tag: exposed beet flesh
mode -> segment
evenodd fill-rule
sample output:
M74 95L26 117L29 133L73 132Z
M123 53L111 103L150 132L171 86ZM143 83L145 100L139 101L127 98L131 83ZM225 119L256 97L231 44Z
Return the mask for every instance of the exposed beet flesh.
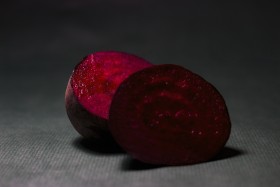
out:
M146 67L151 66L151 64L145 60L134 55L121 52L108 51L104 52L97 52L89 55L82 60L75 68L70 78L67 88L65 98L67 114L68 114L70 120L77 131L83 136L89 138L103 138L101 134L108 133L108 115L111 102L113 96L120 83L131 74Z
M83 137L102 141L105 140L107 141L110 137L110 135L108 131L108 120L106 119L101 118L95 115L93 115L82 106L78 101L75 95L74 96L73 90L69 81L67 85L65 96L65 100L66 110L69 118L74 127Z
M114 95L110 110L109 125L110 131L117 142L129 153L135 158L144 162L152 164L169 165L177 165L192 164L206 161L214 157L221 149L229 138L231 126L230 119L224 99L215 87L199 76L177 65L157 65L137 72L132 75L122 83Z

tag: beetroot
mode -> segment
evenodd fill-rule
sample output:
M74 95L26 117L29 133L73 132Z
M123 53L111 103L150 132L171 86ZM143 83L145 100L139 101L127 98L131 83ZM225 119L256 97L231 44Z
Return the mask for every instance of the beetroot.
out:
M108 51L106 52L97 52L89 55L82 60L75 68L69 80L66 90L65 96L66 110L69 118L75 129L83 136L87 138L100 139L108 135L108 115L111 102L113 96L120 83L131 74L146 67L151 66L150 63L143 59L133 55L121 52Z
M230 119L224 99L215 87L198 75L193 73L188 70L176 65L158 65L146 68L133 74L123 81L117 90L112 101L109 118L109 127L112 134L115 139L121 146L125 150L135 158L144 162L152 164L167 165L177 165L192 164L206 161L214 157L223 147L229 138L231 126Z

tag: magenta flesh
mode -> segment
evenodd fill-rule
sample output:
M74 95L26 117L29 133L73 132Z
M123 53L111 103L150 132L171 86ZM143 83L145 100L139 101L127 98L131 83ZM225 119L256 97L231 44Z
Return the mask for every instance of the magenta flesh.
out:
M131 74L146 67L151 66L151 64L145 60L136 56L127 53L110 51L104 52L97 52L89 55L82 60L75 68L69 80L66 91L65 96L66 110L69 118L75 129L83 136L87 138L102 139L103 134L108 134L108 115L111 102L113 96L120 83Z

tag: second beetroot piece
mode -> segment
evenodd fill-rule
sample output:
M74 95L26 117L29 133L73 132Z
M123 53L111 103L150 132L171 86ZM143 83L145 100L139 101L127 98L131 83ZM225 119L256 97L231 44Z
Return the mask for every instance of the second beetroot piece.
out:
M164 165L177 165L192 164L206 161L214 157L223 147L229 138L231 126L229 115L224 99L214 86L209 83L201 77L182 67L175 65L158 65L143 69L131 75L120 85L115 94L112 101L109 117L109 127L112 134L115 139L122 147L125 150L135 158L146 163Z

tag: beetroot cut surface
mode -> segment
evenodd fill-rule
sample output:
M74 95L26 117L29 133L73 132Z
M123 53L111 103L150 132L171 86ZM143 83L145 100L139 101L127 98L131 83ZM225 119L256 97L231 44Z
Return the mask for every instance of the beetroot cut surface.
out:
M101 138L106 131L108 131L108 114L112 98L116 90L122 81L130 75L135 72L151 65L149 62L134 55L122 52L108 51L103 52L96 52L85 57L75 68L69 80L66 91L65 98L67 114L71 122L77 131L83 136L87 138Z
M175 65L159 65L147 68L133 74L122 83L114 95L110 110L109 125L110 131L117 142L129 153L135 158L144 162L152 164L167 165L179 165L192 164L206 161L214 157L223 147L229 138L231 126L230 119L224 99L215 87L199 76L182 67Z

